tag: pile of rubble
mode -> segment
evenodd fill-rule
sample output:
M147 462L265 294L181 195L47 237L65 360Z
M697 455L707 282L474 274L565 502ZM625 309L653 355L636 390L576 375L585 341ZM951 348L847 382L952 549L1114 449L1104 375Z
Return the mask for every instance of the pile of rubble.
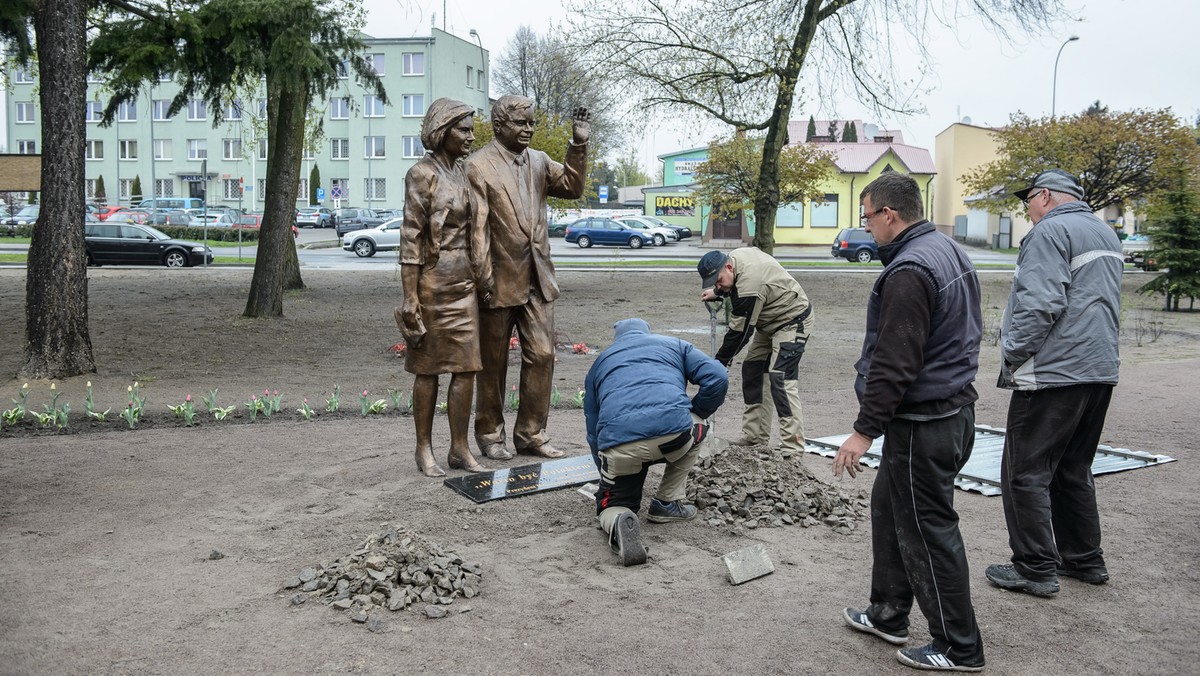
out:
M852 532L870 515L869 499L865 490L844 491L817 478L789 453L760 446L731 446L713 455L702 455L691 472L687 496L700 510L699 517L712 526L775 527L794 525L808 527L824 524L845 535Z
M284 584L284 590L295 590L290 603L299 605L313 598L333 608L346 611L352 621L366 623L373 618L369 612L376 609L397 611L423 604L425 616L432 618L445 617L446 609L457 597L472 598L480 593L483 572L481 564L465 561L454 553L411 533L404 532L385 524L385 531L367 537L353 553L338 559L328 566L307 566ZM380 620L376 616L368 627L378 629Z

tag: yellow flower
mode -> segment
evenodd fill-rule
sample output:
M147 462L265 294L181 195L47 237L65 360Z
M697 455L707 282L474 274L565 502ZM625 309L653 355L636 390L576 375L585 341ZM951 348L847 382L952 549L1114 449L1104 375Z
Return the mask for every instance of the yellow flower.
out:
M90 388L92 387L92 385L91 381L87 381L86 386Z
M55 391L56 389L56 384L52 382L51 387L50 386L51 391Z

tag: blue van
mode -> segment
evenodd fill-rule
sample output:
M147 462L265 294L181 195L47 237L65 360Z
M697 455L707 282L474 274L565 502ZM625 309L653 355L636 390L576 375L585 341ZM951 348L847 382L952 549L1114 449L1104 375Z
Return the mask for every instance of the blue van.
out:
M138 208L144 210L152 210L156 209L161 211L170 210L186 210L193 209L204 210L204 199L192 197L171 197L169 198L156 198L144 200L139 204Z

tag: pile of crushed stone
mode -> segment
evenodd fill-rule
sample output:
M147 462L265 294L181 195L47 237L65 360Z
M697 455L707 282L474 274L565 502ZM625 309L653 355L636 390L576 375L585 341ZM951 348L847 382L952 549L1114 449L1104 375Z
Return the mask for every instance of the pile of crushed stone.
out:
M367 537L352 554L339 558L328 566L307 566L283 585L284 590L297 590L289 599L293 606L315 599L335 609L344 610L352 621L366 624L375 632L382 628L382 618L370 611L398 611L424 604L424 615L434 619L447 616L446 607L459 597L471 599L480 593L483 571L480 563L468 562L438 544L429 542L418 535L384 524L384 531Z
M867 521L870 511L868 493L862 489L846 491L818 479L789 453L760 446L731 446L712 455L703 454L691 471L686 495L700 510L698 516L711 526L729 526L749 528L792 526L810 527L823 524L842 534L848 534Z

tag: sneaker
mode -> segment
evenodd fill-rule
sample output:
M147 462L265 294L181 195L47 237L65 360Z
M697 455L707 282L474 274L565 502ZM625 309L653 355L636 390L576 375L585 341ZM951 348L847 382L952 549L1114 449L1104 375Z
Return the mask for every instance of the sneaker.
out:
M647 559L647 550L641 541L639 521L636 515L631 512L624 512L617 519L613 526L610 536L610 545L614 553L618 554L624 567L644 564Z
M957 664L931 643L924 646L913 648L904 648L897 651L897 658L900 663L913 668L927 670L978 672L982 671L984 664L982 660L977 664Z
M1035 581L1027 579L1018 572L1012 564L994 564L988 566L985 572L986 578L995 585L1007 590L1024 592L1040 597L1050 597L1059 592L1060 588L1058 580L1044 581Z
M908 633L907 629L890 632L882 630L874 626L866 613L847 607L843 613L846 624L852 628L862 632L874 635L892 644L901 645L908 641Z
M665 523L691 520L696 516L698 509L693 505L684 504L681 499L669 502L663 502L654 497L650 504L648 512L648 520L653 523Z
M1064 568L1060 567L1057 571L1057 575L1077 579L1089 584L1096 585L1104 585L1109 579L1109 575L1105 568L1087 569Z

